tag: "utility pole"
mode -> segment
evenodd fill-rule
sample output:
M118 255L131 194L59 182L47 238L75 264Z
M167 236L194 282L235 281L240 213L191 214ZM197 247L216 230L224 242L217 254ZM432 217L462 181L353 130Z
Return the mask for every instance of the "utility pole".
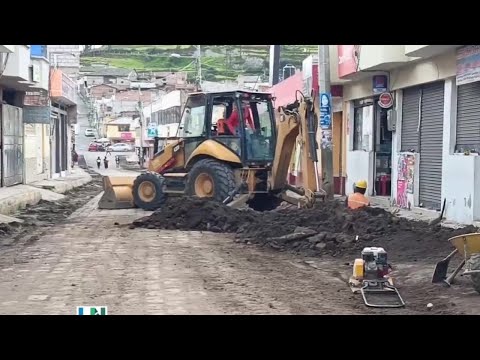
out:
M140 84L138 88L139 92L139 99L138 104L140 119L139 117L140 127L140 143L139 158L139 162L140 168L143 168L144 164L144 151L143 147L144 143L144 124L143 103L141 97L141 91Z
M332 102L331 97L330 74L329 49L329 45L319 45L318 51L319 65L319 87L320 117L321 145L321 161L323 184L323 188L327 194L327 198L332 199L334 194L333 165L333 144L332 121Z
M201 59L201 45L197 45L196 48L197 53L196 56L196 71L197 69L196 80L197 90L201 89L202 78Z

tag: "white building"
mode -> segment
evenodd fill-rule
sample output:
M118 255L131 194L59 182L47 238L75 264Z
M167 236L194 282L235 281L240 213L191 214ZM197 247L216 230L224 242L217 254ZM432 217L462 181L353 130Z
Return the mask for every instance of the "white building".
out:
M462 47L458 45L339 45L339 74L342 78L351 80L343 87L344 117L348 130L346 137L347 149L347 193L352 191L353 183L359 179L367 179L369 183L368 196L384 195L392 204L406 208L421 207L438 211L446 200L445 215L447 219L469 224L480 220L480 61L480 52L478 46ZM379 94L389 92L393 97L393 105L388 108L388 96L383 95L385 109L379 105ZM381 77L374 83L375 75L386 75ZM386 89L381 88L385 79L387 80Z

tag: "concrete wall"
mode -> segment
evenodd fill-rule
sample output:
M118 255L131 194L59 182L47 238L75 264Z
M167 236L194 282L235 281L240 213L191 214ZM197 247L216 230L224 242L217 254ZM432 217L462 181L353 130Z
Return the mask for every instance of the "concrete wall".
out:
M50 164L49 125L43 124L24 124L24 147L25 183L28 184L37 181L47 179L49 178Z
M374 163L373 158L373 152L353 151L349 153L347 159L347 174L345 191L347 195L353 192L353 184L357 181L364 179L368 180L368 185L367 194L372 195L374 187L373 178L373 167Z
M456 75L456 60L455 51L451 51L441 55L427 60L419 61L413 61L407 65L391 71L390 78L390 86L391 90L397 90L421 84L447 79ZM374 95L372 87L372 77L370 76L361 80L344 84L343 97L345 101L366 98Z
M30 56L29 45L15 45L15 51L9 54L8 61L2 76L18 78L22 80L28 81L30 77L29 72L30 60Z
M402 63L410 61L411 58L405 56L405 45L361 45L360 51L359 64L359 69L368 69L377 67L380 69L385 69L385 64L398 63Z
M447 218L461 223L469 223L480 219L480 182L477 182L480 172L480 157L477 155L472 155L454 154L456 136L455 129L456 129L457 95L455 77L446 80L445 85L444 121L443 158L442 199L446 198L446 209L445 213Z
M446 206L445 215L446 219L466 224L480 220L480 156L476 155L454 154L456 135L456 117L457 89L454 77L446 78L445 82L444 114L443 125L443 153L442 166L443 170L442 179L442 201L446 198ZM396 94L396 105L397 115L396 130L393 135L392 162L392 202L396 203L397 199L398 161L400 156L402 125L402 91L398 90ZM422 157L417 153L415 157L415 165L414 188L413 194L407 194L408 200L414 208L419 205L419 165ZM434 76L426 70L423 79L436 80L452 71L445 67ZM347 164L354 166L356 161L367 161L353 157ZM411 75L405 75L403 82L411 80ZM444 61L450 61L451 54L443 57ZM424 67L425 63L417 65Z
M373 184L373 174L374 158L372 150L371 152L372 147L369 145L367 151L363 150L353 150L353 142L354 134L353 129L354 111L353 102L349 102L345 109L345 118L348 125L348 130L346 138L347 151L346 160L346 169L344 173L346 174L346 186L345 190L346 194L353 192L353 185L356 181L364 179L368 181L368 185L367 194L372 196L374 187ZM364 128L369 127L373 131L373 117L369 119L364 119ZM369 142L371 143L371 138Z
M60 68L68 75L72 78L76 78L79 74L80 60L80 45L47 45L50 63L53 66L55 66L54 58L56 57L57 61L57 66Z
M40 58L32 58L31 60L32 66L37 66L39 71L39 80L36 84L36 88L40 88L46 90L50 89L49 88L49 81L50 69L50 65L46 59Z
M87 86L102 84L104 83L104 77L102 76L98 76L86 75L85 77L87 82Z

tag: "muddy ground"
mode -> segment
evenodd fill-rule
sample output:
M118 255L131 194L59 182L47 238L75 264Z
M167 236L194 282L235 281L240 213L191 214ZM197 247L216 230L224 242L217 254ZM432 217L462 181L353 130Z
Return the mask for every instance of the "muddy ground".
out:
M331 201L319 203L312 209L283 209L267 212L257 212L245 209L233 209L224 205L199 199L187 198L170 198L163 207L150 216L139 219L133 223L131 227L140 227L164 229L197 230L217 232L234 233L238 242L251 243L280 250L286 250L307 256L329 255L336 257L358 256L365 246L380 246L385 248L392 261L407 261L411 262L437 260L451 251L451 245L447 242L448 238L462 233L475 232L476 228L472 226L454 230L437 225L431 226L424 222L397 217L391 213L379 208L367 208L353 211L345 208L341 201Z
M95 173L89 173L92 177L92 181L80 187L74 189L64 194L66 197L58 201L48 201L42 200L38 203L27 207L11 215L22 220L22 223L17 222L6 224L0 222L0 246L11 246L21 239L33 232L37 233L40 229L46 231L51 227L63 222L76 210L84 205L102 191L102 177ZM26 240L33 242L40 235L36 234L31 238Z
M405 219L379 208L367 208L353 211L346 209L342 202L336 201L320 203L313 209L281 209L270 212L258 212L234 209L218 204L198 199L170 198L165 205L150 216L139 219L131 224L130 228L198 230L216 232L231 233L235 241L245 246L254 244L268 251L292 252L300 256L297 260L317 269L320 274L331 280L324 293L337 294L335 302L339 307L349 305L354 307L356 313L387 314L480 314L480 299L467 278L457 277L455 285L450 288L430 283L435 264L453 250L447 239L456 235L478 231L471 225L460 229L445 228L438 225L432 226L425 222ZM361 250L367 246L384 246L393 265L392 277L408 307L401 309L382 309L366 308L359 294L355 295L349 290L348 283L354 259L360 256ZM451 269L461 260L457 258L452 260ZM433 308L426 308L429 303L433 304ZM335 284L334 277L340 282Z

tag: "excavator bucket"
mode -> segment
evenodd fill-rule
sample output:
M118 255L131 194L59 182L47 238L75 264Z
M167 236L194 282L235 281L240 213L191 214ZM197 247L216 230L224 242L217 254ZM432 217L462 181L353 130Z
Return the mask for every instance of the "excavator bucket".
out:
M98 209L122 209L133 208L134 206L132 189L134 181L136 177L127 176L123 177L115 177L103 176L103 186L104 192L98 204Z

